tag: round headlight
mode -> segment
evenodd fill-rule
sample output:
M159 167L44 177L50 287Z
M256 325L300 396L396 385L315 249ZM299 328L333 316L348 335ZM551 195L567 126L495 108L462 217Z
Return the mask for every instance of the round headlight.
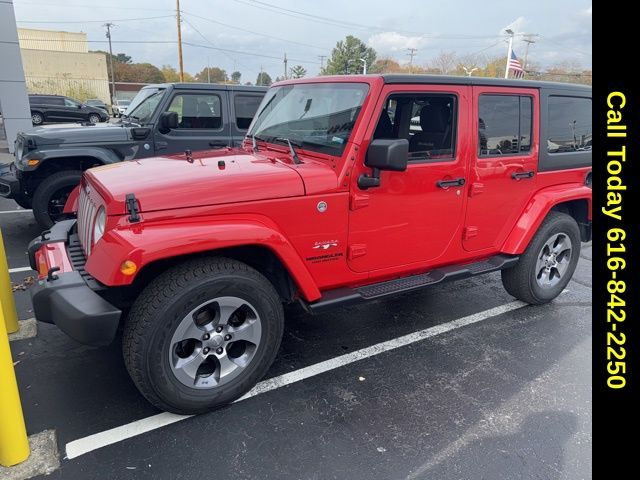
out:
M100 207L96 215L94 224L93 235L93 244L97 243L103 235L105 230L106 220L106 212L104 207Z

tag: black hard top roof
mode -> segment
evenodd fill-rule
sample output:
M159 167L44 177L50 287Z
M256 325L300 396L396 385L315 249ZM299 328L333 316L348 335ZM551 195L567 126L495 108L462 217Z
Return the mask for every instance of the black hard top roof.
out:
M555 82L509 79L482 77L431 75L405 74L383 74L382 77L387 84L439 84L462 85L492 86L513 87L562 89L571 90L579 90L591 93L592 87L585 85Z
M204 90L216 89L221 90L228 90L249 91L264 92L269 88L265 86L254 86L231 84L224 84L198 83L193 83L173 83L153 84L147 85L143 88L153 87L158 88L166 88L170 86L181 89Z

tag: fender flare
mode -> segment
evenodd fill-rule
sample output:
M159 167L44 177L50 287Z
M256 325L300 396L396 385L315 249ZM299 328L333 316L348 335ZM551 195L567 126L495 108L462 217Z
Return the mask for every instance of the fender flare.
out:
M74 148L69 148L46 150L39 150L32 153L31 158L40 160L37 169L45 162L51 160L82 157L90 157L94 158L103 164L108 164L123 161L112 150L95 147L78 147Z
M80 188L80 185L77 185L70 193L64 206L63 213L69 214L73 214L77 213L78 209L78 200Z
M110 286L118 286L131 285L139 272L149 265L160 260L192 254L211 252L224 248L244 246L259 246L268 248L278 257L307 301L313 301L320 298L321 294L312 276L297 251L275 224L267 218L256 215L247 215L230 218L197 218L190 222L160 221L138 225L128 225L124 228L115 227L105 233L104 237L94 246L85 266L87 272L104 284ZM131 260L139 267L135 275L127 276L120 273L119 266L126 260Z
M517 255L524 252L546 216L552 208L559 204L574 200L586 200L588 204L588 218L591 219L592 203L592 190L588 187L581 183L565 184L548 187L536 192L529 202L509 235L505 241L501 249L501 253Z

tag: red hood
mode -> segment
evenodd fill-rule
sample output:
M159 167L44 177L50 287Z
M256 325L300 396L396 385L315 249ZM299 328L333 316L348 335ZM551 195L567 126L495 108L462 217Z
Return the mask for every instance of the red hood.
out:
M216 152L194 152L193 163L187 162L184 154L133 161L127 161L94 168L86 172L87 178L105 200L110 214L125 213L125 195L133 192L138 200L142 212L209 205L252 201L305 195L305 187L300 174L292 166L261 154L250 154L242 150L236 149ZM332 170L326 166L321 170ZM335 173L328 171L333 175L335 185Z

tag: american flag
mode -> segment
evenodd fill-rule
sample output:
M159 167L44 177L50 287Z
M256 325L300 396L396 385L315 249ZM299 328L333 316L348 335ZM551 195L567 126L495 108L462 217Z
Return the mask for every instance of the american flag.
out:
M524 77L525 71L523 68L514 51L511 51L511 56L509 60L509 70L513 71L513 77L518 79Z

